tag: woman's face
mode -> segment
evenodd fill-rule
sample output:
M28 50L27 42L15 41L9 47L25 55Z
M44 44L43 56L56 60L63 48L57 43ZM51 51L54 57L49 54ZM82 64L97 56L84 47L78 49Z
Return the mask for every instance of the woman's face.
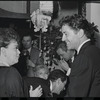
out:
M16 41L12 40L8 46L9 47L5 48L5 54L4 54L6 59L6 63L9 63L7 64L12 65L18 62L20 51L18 49L18 43Z

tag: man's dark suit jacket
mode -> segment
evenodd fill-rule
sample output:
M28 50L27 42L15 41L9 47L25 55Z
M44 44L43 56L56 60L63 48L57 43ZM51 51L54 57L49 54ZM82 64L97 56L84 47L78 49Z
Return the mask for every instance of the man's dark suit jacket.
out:
M42 98L43 97L50 97L50 83L48 81L41 78L35 77L23 77L24 85L24 91L25 97L29 97L29 89L31 84L33 86L33 90L36 88L40 85L41 85L43 92Z
M39 57L40 51L40 50L34 47L32 47L30 53L30 59L34 64L39 65L44 64L43 58L41 57Z
M100 97L100 49L96 47L89 42L88 42L84 44L80 50L79 54L78 54L73 63L71 69L72 67L71 72L71 73L69 77L70 81L68 89L68 96L71 97Z

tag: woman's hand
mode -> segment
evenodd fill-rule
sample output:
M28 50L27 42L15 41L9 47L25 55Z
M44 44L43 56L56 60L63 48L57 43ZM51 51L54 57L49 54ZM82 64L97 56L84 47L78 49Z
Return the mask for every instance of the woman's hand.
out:
M39 85L34 91L32 86L31 84L29 92L31 98L32 97L40 97L42 94L42 89L40 85Z

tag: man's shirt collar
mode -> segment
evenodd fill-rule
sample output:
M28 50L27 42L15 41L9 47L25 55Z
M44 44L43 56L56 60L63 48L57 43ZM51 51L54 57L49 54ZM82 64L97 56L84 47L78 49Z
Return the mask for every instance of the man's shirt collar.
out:
M77 54L78 54L81 48L86 42L90 41L90 39L88 39L82 43L78 48L77 50Z

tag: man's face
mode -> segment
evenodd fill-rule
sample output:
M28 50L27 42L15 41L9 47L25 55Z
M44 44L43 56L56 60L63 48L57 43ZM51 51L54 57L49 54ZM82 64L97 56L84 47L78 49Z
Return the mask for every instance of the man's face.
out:
M32 46L33 42L30 36L24 36L22 42L24 48L27 49L28 49Z
M57 54L65 60L67 61L73 57L74 53L74 51L70 50L65 51L60 48L57 50Z
M65 41L68 47L68 49L76 49L77 50L79 43L79 36L76 32L76 31L71 28L71 27L67 25L63 25L61 29L62 34L63 32L62 41Z
M55 86L52 92L58 94L62 93L60 92L63 91L65 88L65 86L67 82L67 81L66 79L63 83L61 80L62 79L59 79L55 81Z

